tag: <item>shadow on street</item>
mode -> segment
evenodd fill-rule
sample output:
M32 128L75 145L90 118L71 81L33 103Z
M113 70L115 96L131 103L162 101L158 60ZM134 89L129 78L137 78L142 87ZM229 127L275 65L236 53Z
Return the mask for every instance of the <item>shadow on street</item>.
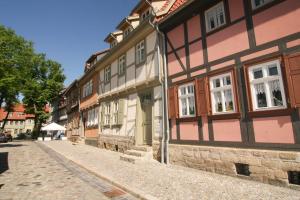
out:
M0 174L1 174L7 170L9 169L8 164L8 152L0 152Z
M16 147L25 146L27 145L21 144L16 144L2 143L4 144L0 144L0 148L9 147Z

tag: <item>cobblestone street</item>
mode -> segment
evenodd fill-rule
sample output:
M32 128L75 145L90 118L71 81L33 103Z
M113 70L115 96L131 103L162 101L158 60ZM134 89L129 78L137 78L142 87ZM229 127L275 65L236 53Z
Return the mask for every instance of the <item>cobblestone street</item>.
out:
M47 200L68 200L83 199L87 200L114 199L116 200L135 199L135 198L120 190L83 169L74 163L59 155L50 149L33 142L14 142L12 143L0 144L0 200L7 200L11 199L16 200L22 199L27 200L36 200L40 199Z

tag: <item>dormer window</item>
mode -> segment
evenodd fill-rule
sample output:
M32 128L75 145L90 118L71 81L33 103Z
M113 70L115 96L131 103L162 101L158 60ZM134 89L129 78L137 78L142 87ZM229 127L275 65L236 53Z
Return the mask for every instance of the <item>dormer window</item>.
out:
M129 27L125 29L123 34L125 39L126 36L127 37L132 30L132 28L130 25Z
M117 45L117 41L115 39L114 41L110 43L110 48L112 48L116 46Z
M141 14L141 21L144 21L147 17L148 19L148 17L150 14L150 8L148 9Z

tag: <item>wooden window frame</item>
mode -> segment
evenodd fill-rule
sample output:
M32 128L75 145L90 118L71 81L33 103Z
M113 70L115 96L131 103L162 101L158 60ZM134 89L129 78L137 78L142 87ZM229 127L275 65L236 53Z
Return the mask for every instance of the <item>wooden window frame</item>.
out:
M105 83L109 83L111 79L111 66L110 65L106 67L105 66L104 73L104 81Z
M250 89L252 101L252 107L253 111L272 110L279 109L283 109L287 108L287 104L285 92L283 84L283 77L282 73L280 60L274 60L255 65L249 66L247 72L248 73ZM266 95L267 107L263 108L258 108L257 101L255 104L254 84L255 80L251 76L252 71L261 68L262 70L263 76L262 80L255 81L264 85ZM269 83L265 83L270 81L271 79L278 80L279 80L279 84L280 86L283 104L282 106L272 106L272 102L269 89ZM266 71L268 67L267 64L276 64L276 65L278 72L278 76L274 78L271 76L264 76L266 75Z
M226 74L230 74L232 79L231 81L232 85L233 98L234 108L235 108L234 112L214 113L212 111L212 104L211 93L210 95L211 88L209 82L207 85L207 92L209 92L208 97L208 116L209 118L214 120L223 119L233 119L240 118L241 116L240 112L239 99L239 93L237 87L238 84L237 79L238 74L234 66L228 66L230 67L225 67L221 69L216 70L208 73L207 77L206 77L208 80L219 75Z
M196 98L195 91L196 93L195 87L195 83L193 82L188 82L190 83L183 84L178 86L178 98L179 114L179 118L187 118L196 117L197 108L196 107ZM182 115L182 107L181 98L182 98L184 97L181 97L181 93L180 89L184 87L186 88L187 87L192 85L193 86L193 90L194 104L194 114L192 115L190 114L186 115ZM192 96L191 94L187 95L187 93L184 98L186 99L187 99L191 96ZM187 100L187 108L189 114L189 112L189 103Z
M115 38L110 44L110 47L111 49L115 47L116 45L117 47L118 42Z
M124 29L123 36L123 38L126 38L130 33L130 31L131 33L133 29L131 25L129 26L128 27Z
M212 102L211 101L211 106L212 114L214 115L231 114L236 112L236 105L234 95L234 91L233 93L234 88L232 80L233 80L232 75L233 77L232 73L228 72L228 73L219 74L214 76L212 76L209 78L210 94ZM224 103L222 100L222 111L220 112L216 111L215 108L214 92L218 91L221 92L222 98L224 101L225 99L225 97L223 95L225 90L231 90L232 96L233 110L231 111L224 111ZM228 76L229 76L230 78L230 82L231 82L230 86L227 86L227 89L226 88L224 89L225 86L221 86L222 84L222 79ZM220 83L220 88L212 88L213 86L213 81L215 80L218 79L221 81Z
M121 76L125 74L126 68L126 54L124 54L118 58L118 75ZM121 59L125 59L123 60L124 64L123 62L124 67L123 65L123 70L124 71L120 72L120 67L121 61L120 63Z
M112 121L111 124L113 125L117 125L118 123L118 119L119 105L119 100L115 100L114 102L113 100L113 104L111 113L112 117ZM117 121L114 121L114 117L116 120Z
M106 102L105 104L104 102L104 115L103 113L104 117L104 121L103 119L104 122L105 123L103 123L105 127L110 126L111 122L111 106L110 102ZM106 123L107 120L106 119L108 118L108 123ZM108 109L109 107L109 111L108 113Z
M255 6L255 2L254 1L256 0L251 0L251 6L252 10L255 10L263 7L277 0L266 0L264 1L269 1L258 6Z
M142 22L146 20L151 14L151 8L150 7L148 8L144 11L141 13L140 21L141 20L140 22Z
M228 13L226 13L226 9L225 4L227 2L222 1L219 1L219 2L210 7L204 11L204 15L205 23L206 33L210 33L223 27L224 26L226 26L228 22L228 18L227 17ZM216 27L212 29L209 27L208 18L208 14L207 16L208 12L209 12L219 6L222 5L223 12L224 16L224 23L218 26L216 24Z
M146 41L145 39L140 41L135 45L135 65L138 66L139 66L145 63L147 59L146 45ZM139 57L138 59L138 55L142 55L137 53L141 51L139 50L142 49L137 47L142 43L143 43L144 55L144 59L142 60L141 61Z
M85 98L89 96L93 93L93 81L92 79L90 80L83 85L82 92L82 98Z
M243 66L244 68L244 72L246 89L248 105L248 113L250 118L259 117L263 117L282 116L289 115L293 112L292 111L289 101L289 92L287 84L287 79L285 71L285 65L283 61L283 57L280 55L275 55L277 56L272 56L268 58L262 58L264 59L259 58L251 61L245 62ZM280 64L280 68L282 75L283 88L285 93L285 97L287 104L287 108L277 109L259 110L255 110L253 109L253 105L251 93L251 89L249 80L248 68L252 66L261 64L266 63L270 61L274 61L275 60L279 60Z

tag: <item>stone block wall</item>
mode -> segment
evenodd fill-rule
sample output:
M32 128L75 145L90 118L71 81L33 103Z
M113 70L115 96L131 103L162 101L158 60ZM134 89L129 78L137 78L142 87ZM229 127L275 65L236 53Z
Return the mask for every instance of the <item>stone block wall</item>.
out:
M161 146L160 141L153 140L155 141L152 142L153 158L154 159L160 162L161 160Z
M101 148L108 149L114 151L122 152L122 153L129 149L131 149L132 146L134 146L134 137L127 137L121 136L107 135L109 136L103 135L99 135L98 144L99 147Z
M88 145L96 147L98 147L98 138L85 138L85 144Z
M246 149L230 148L220 147L198 146L187 145L169 144L169 153L170 163L173 164L222 174L246 178L252 180L258 181L275 185L292 187L293 188L300 189L298 185L289 184L288 177L288 171L300 171L300 152L287 151L271 150ZM237 175L235 163L249 164L250 176Z

